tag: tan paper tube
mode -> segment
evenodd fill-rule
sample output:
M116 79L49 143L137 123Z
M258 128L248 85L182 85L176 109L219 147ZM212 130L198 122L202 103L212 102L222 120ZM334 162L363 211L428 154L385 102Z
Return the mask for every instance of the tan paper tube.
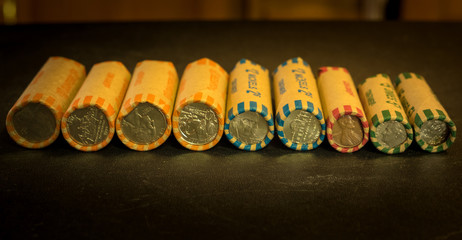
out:
M90 71L86 79L64 115L62 120L61 127L63 135L70 145L79 150L84 151L96 151L106 146L111 140L115 131L115 120L130 80L130 74L121 62L113 61L108 61L95 64Z
M54 142L59 135L62 115L67 108L83 82L85 77L85 69L83 65L73 60L62 57L50 57L37 74L8 113L6 121L7 130L12 139L20 145L29 148L42 148Z

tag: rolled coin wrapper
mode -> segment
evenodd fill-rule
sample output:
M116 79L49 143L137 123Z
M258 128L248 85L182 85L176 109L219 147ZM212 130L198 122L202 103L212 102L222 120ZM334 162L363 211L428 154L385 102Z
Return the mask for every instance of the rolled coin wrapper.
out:
M73 60L62 57L50 57L42 67L34 78L11 109L7 115L6 124L7 130L9 134L16 143L27 148L42 148L54 142L59 135L61 121L64 111L68 106L82 84L85 77L85 69L83 65Z
M130 74L122 63L115 61L109 61L100 63L93 66L86 79L64 115L61 124L61 129L64 137L70 145L79 150L84 151L96 151L106 146L111 140L115 131L115 120L130 80Z
M327 137L331 146L338 151L344 153L349 153L354 152L360 149L367 143L369 136L369 125L365 115L354 83L347 69L340 67L320 67L318 75L318 84L323 106L324 112L327 117Z
M436 97L423 77L414 73L400 73L395 83L397 92L411 124L413 125L415 133L415 139L422 149L433 153L443 151L449 148L455 140L456 136L456 125L450 118L448 114Z
M370 127L370 139L374 146L380 151L389 154L394 154L403 152L409 147L413 140L413 131L405 112L400 102L397 94L388 75L384 74L378 74L369 78L358 86L358 92L368 120Z
M116 129L119 139L128 147L134 150L145 151L156 148L165 142L171 133L171 117L173 109L174 99L178 84L178 78L176 70L174 66L171 62L146 60L138 63L133 74L133 78L130 83L123 103L118 115L116 122Z
M316 82L310 67L304 60L298 57L288 60L277 67L273 74L274 78L273 82L276 110L276 123L278 135L282 142L291 149L304 151L316 148L321 144L325 137L326 126L322 111L321 103Z
M173 115L172 122L174 135L179 143L186 148L197 151L201 151L209 149L216 145L223 135L224 121L225 114L224 110L226 102L226 93L228 82L228 74L222 67L210 59L202 58L187 65L180 82Z
M235 66L230 75L230 80L228 88L227 110L226 121L224 127L225 135L232 144L240 149L251 151L259 150L265 147L272 139L274 135L274 123L272 111L269 73L267 69L249 60L241 59Z

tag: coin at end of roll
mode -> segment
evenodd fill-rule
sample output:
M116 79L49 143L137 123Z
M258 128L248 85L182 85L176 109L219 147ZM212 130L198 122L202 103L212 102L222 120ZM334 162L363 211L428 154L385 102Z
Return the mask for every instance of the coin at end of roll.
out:
M52 136L55 131L56 127L56 120L52 112L49 108L44 105L40 103L28 103L13 114L12 120L14 128L19 135L28 141L33 142L40 142L44 141L48 139Z
M149 103L145 102L146 103L140 103L128 114L122 119L121 124L121 129L124 135L130 140L138 144L146 145L156 141L163 136L167 127L167 122L165 117L161 110Z
M388 121L381 123L377 126L376 135L378 143L387 148L394 148L399 146L404 142L406 141L407 137L407 133L405 128L403 124L397 121L391 120L393 121Z
M288 117L284 120L285 124L283 130L285 138L295 143L304 144L309 144L317 141L321 133L321 125L318 119L311 113L304 110L295 110L290 113Z
M219 129L219 123L218 118L212 108L205 104L201 103L192 103L185 106L181 111L179 115L179 130L181 134L183 139L187 142L191 144L197 145L201 145L206 144L213 141L216 137L218 133Z
M230 121L230 127L229 127L231 135L235 137L239 141L247 145L256 144L264 140L268 132L268 125L265 119L259 113L247 111L238 115Z
M363 137L363 129L360 121L358 117L349 115L344 115L337 120L334 124L332 128L333 141L338 145L342 147L354 147L362 143Z
M435 146L439 145L445 142L449 134L449 129L447 125L444 121L433 119L435 120L430 120L423 123L421 127L421 137L426 143L430 145Z
M105 115L102 110L93 106L92 106L74 110L67 119L67 129L72 139L77 142L81 145L86 146L94 145L98 144L102 142L108 137L109 133L109 124L107 119Z

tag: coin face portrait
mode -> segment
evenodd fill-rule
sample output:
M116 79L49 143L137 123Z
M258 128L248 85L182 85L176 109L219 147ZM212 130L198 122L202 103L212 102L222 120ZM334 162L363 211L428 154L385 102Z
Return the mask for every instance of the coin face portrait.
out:
M146 103L140 103L128 114L122 119L121 124L121 129L125 136L130 140L138 144L145 145L154 142L163 136L167 128L167 122L165 117L161 110L155 106L149 103L145 102Z
M49 108L44 105L40 103L29 103L23 107L13 114L12 120L14 128L19 135L28 141L33 142L39 142L44 141L50 138L53 134L56 128L56 121L54 116L52 112Z
M399 146L404 142L406 141L407 137L407 133L405 128L403 124L397 121L391 120L393 121L388 121L381 123L377 126L376 135L378 143L387 148L394 148Z
M362 143L363 137L363 129L360 120L355 116L348 115L344 115L337 120L333 125L332 129L333 141L338 145L342 147L354 147Z
M192 103L185 106L181 111L179 115L179 130L181 134L183 139L187 142L191 144L197 145L201 145L209 143L213 141L216 137L218 133L219 129L219 125L218 118L212 108L202 103Z
M423 123L421 127L421 137L423 141L432 146L436 146L441 144L444 143L449 135L449 129L447 125L444 121L433 119L435 120L430 120Z
M108 137L109 133L109 126L108 121L105 115L102 110L93 106L92 106L74 110L69 116L67 120L67 129L69 133L73 140L77 142L83 146L89 146L98 144L104 141Z
M238 115L230 121L230 125L229 129L232 136L236 137L237 140L247 145L257 144L263 141L268 133L268 125L265 119L260 114L256 112L247 111Z
M295 143L302 144L308 144L313 143L317 141L321 133L321 125L318 119L311 113L304 110L295 110L290 113L288 117L284 120L285 124L283 129L284 135L287 139Z

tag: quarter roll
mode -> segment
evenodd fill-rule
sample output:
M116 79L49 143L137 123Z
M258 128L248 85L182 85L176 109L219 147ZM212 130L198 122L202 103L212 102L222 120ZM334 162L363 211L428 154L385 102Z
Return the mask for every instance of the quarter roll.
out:
M215 146L219 141L223 135L226 101L226 93L228 82L228 74L218 63L206 58L202 58L187 65L180 82L173 115L172 122L173 132L178 142L183 146L188 149L196 151L201 151L209 149Z
M272 111L269 73L267 69L256 63L246 59L241 59L235 66L230 75L227 104L226 119L224 127L225 134L228 139L233 145L242 150L253 151L259 150L265 147L272 139L274 135L274 123Z
M111 140L115 131L115 120L130 80L130 74L123 64L117 61L106 61L93 66L82 86L64 115L61 124L62 133L64 137L72 147L82 151L96 151L106 146Z
M325 133L326 127L324 119L316 81L308 63L301 58L297 57L288 60L279 65L273 73L274 78L273 83L276 111L276 123L278 136L285 145L291 149L304 151L316 148L321 144L325 137Z
M346 68L338 67L320 67L318 74L318 85L324 111L324 113L327 117L327 137L331 146L338 151L344 153L349 153L357 151L363 147L367 142L369 138L369 125L365 115L353 81L349 73Z
M128 147L134 150L145 151L157 148L166 141L171 132L171 118L175 96L178 84L178 78L176 70L172 62L162 61L145 60L137 64L135 69L122 106L116 121L116 129L119 139Z
M389 154L394 154L403 152L409 147L413 140L413 131L406 115L405 111L400 102L397 94L388 75L384 74L378 74L368 78L358 86L359 95L366 113L367 118L370 126L370 139L374 146L380 151Z
M48 59L28 86L8 113L6 121L6 125L7 131L13 140L20 145L27 148L42 148L47 146L54 142L59 135L62 116L85 79L85 67L81 64L73 60L67 58L54 56Z
M414 128L416 141L422 149L432 153L439 152L446 150L452 145L456 138L456 126L433 92L428 84L422 76L414 73L403 72L399 75L395 82L396 90L410 122Z

